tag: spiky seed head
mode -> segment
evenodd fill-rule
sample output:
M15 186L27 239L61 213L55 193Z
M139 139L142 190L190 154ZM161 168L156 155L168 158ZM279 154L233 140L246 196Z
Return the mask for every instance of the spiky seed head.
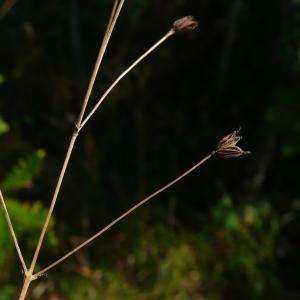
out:
M216 148L214 152L218 157L225 158L233 158L252 153L249 151L245 151L238 147L237 144L242 138L243 137L238 135L241 128L237 130L236 130L231 133L227 135L217 143Z

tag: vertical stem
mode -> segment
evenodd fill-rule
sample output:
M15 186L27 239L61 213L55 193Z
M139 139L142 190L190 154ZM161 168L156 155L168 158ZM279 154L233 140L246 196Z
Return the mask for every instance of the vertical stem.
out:
M78 135L81 124L92 90L99 68L101 63L111 35L119 15L122 7L124 3L124 0L119 1L115 0L111 15L108 24L102 43L101 43L98 55L92 75L82 105L74 131L69 144L68 148L63 164L55 189L51 202L48 213L41 232L34 254L32 260L29 270L26 273L26 277L22 289L20 296L20 300L25 299L26 294L28 290L30 283L33 279L33 276L32 276L36 263L46 232L48 226L55 206L65 173Z
M26 275L24 282L19 298L19 300L24 300L26 296L27 292L31 282L31 278L27 276Z

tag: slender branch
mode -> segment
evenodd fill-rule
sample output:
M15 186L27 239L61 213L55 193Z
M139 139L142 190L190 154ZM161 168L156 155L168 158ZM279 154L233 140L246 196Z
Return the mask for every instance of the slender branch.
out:
M78 119L77 124L78 128L81 124L82 119L84 115L87 105L91 95L92 89L102 61L105 52L112 33L121 10L124 3L124 0L119 1L117 0L114 3L114 5L108 24L103 40L101 44L98 56L95 65L90 81L88 87L83 103Z
M119 76L106 91L98 101L97 103L85 119L83 120L78 128L78 130L82 129L83 127L96 111L108 95L110 93L123 77L124 77L153 51L164 42L171 36L177 32L191 31L195 29L198 25L197 20L192 16L186 16L175 21L171 29L157 42L149 49L143 54L126 69Z
M125 0L115 0L111 15L108 24L99 52L83 102L73 134L71 138L65 158L54 192L46 219L41 232L32 260L29 270L26 272L24 281L19 300L24 300L31 282L37 278L33 273L40 250L56 203L57 199L65 174L73 149L80 130L94 113L101 103L119 81L132 69L149 54L169 37L176 32L193 30L199 24L190 15L174 22L173 27L166 35L153 46L118 77L116 81L112 85L105 93L88 116L82 122L87 105L90 98L93 86L106 49L115 25ZM123 218L131 212L146 202L156 195L176 182L193 170L196 166L188 172L168 185L164 187L141 202L110 224L100 232L86 242L85 244L87 244ZM197 165L199 165L213 155L213 152L205 158ZM62 259L63 260L74 252L74 251ZM77 247L76 249L81 249Z
M111 36L112 32L117 20L125 0L115 0L114 4L104 37L102 42L100 48L93 72L87 89L75 128L71 138L65 158L63 164L55 189L51 202L48 213L39 238L32 260L29 270L26 269L26 274L19 300L25 299L27 292L31 282L36 277L32 276L36 263L45 235L47 229L54 209L61 186L73 149L79 132L78 128L79 128L87 106L97 74L103 58L106 49Z
M79 245L59 259L54 262L45 268L33 275L33 279L35 279L51 269L63 261L100 236L109 229L127 216L141 206L156 196L172 186L179 181L199 167L205 162L215 155L222 158L234 158L250 154L250 151L245 151L236 145L243 137L239 135L240 129L234 131L227 135L218 142L214 150L212 151L200 161L193 166L182 174L147 197L139 202L106 226L84 242Z
M10 218L9 213L6 206L1 190L0 191L0 199L1 203L4 213L9 229L14 242L15 247L17 251L19 258L23 268L24 274L26 274L27 270L27 269L22 253L14 230L13 225Z
M144 199L139 202L128 210L113 221L106 226L84 242L79 245L59 259L51 264L40 271L33 275L34 279L40 276L54 267L59 264L66 259L97 238L117 223L123 219L138 208L156 196L172 186L179 181L192 172L205 162L211 158L215 153L215 151L213 151L192 167L188 170L179 176L175 179L156 191Z
M19 300L24 300L27 294L28 289L32 280L33 280L32 277L26 276L24 280L23 286L19 297Z
M110 19L109 19L106 30L105 34L106 36L109 30L109 28L111 28L114 18L114 17L116 14L116 13L120 0L115 0L114 3L111 13Z
M106 91L85 119L83 120L79 129L81 129L87 122L92 116L108 95L121 80L124 77L135 67L152 52L160 45L176 32L172 29L166 34L156 43L148 50L129 66L111 85Z
M40 235L34 255L31 264L29 271L32 274L40 251L43 241L47 228L50 222L51 217L57 200L58 194L60 190L65 173L71 156L77 136L78 136L78 132L75 131L71 139L67 152L61 171L58 179L50 206L47 216Z
M31 264L29 269L26 273L25 279L19 299L21 300L25 299L30 283L36 277L32 276L36 263L45 235L48 226L54 209L61 186L73 149L79 132L78 128L79 128L87 106L98 71L113 30L121 10L124 3L124 0L119 1L115 0L114 5L112 11L103 40L101 44L98 56L91 77L87 90L75 128L70 141L66 155L55 189L51 202L49 210L38 241L35 252L33 256Z

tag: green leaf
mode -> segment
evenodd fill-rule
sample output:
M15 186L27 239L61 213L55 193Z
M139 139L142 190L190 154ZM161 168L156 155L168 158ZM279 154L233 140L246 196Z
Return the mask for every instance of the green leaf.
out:
M231 212L229 212L225 218L224 223L225 227L229 230L239 230L240 228L240 221L238 215L233 211Z
M1 184L1 188L4 192L8 192L20 189L21 188L28 188L32 187L33 179L39 172L43 161L45 156L45 150L40 149L35 153L19 160L12 170L4 179Z
M9 125L5 122L3 118L0 116L0 134L6 133L9 129Z
M26 202L22 203L17 200L8 198L6 201L7 208L11 217L15 230L19 240L22 241L23 245L26 245L26 249L34 248L38 239L39 235L41 229L47 214L47 209L42 206L41 202L27 203ZM14 253L14 249L12 240L5 220L0 213L0 269L9 256ZM49 230L46 236L45 242L52 249L57 246L57 238L53 230L54 220L52 219L49 226Z

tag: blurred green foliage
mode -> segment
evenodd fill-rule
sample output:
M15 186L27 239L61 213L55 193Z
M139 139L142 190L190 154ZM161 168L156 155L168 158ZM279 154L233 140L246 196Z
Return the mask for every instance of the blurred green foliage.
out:
M23 159L19 159L17 163L1 182L1 188L3 191L8 193L23 188L32 188L33 179L39 172L45 156L45 151L40 148L37 152L32 155L30 155Z
M177 299L181 300L204 299L214 300L221 299L260 299L268 296L270 289L279 293L281 287L276 274L276 253L278 246L278 238L283 225L282 221L268 202L261 202L235 207L229 197L225 196L219 204L212 208L209 214L202 217L201 227L197 233L170 230L163 225L156 225L151 228L145 229L143 236L132 253L127 254L115 253L118 264L113 266L101 268L93 267L81 277L70 275L66 280L61 282L60 287L71 299L84 299L92 300L101 297L105 299L118 300L124 299L163 300ZM120 262L122 255L124 260Z
M28 190L32 188L34 179L39 173L45 157L45 150L39 149L33 154L19 160L0 182L0 188L5 198L5 202L8 210L19 242L26 255L30 255L35 248L42 226L47 214L47 210L45 209L40 201L30 202L14 198L14 193L24 189ZM5 282L11 279L17 274L19 279L22 275L22 273L14 245L3 214L0 219L0 270L6 270L0 273L0 282ZM58 242L53 230L53 220L50 227L45 243L49 250L54 250ZM13 285L9 284L0 292L0 299L11 299L12 295L16 292ZM0 126L1 134L8 131L9 127L7 123L0 117Z
M9 129L9 128L8 124L4 121L2 117L0 115L0 134L2 134L8 131Z

